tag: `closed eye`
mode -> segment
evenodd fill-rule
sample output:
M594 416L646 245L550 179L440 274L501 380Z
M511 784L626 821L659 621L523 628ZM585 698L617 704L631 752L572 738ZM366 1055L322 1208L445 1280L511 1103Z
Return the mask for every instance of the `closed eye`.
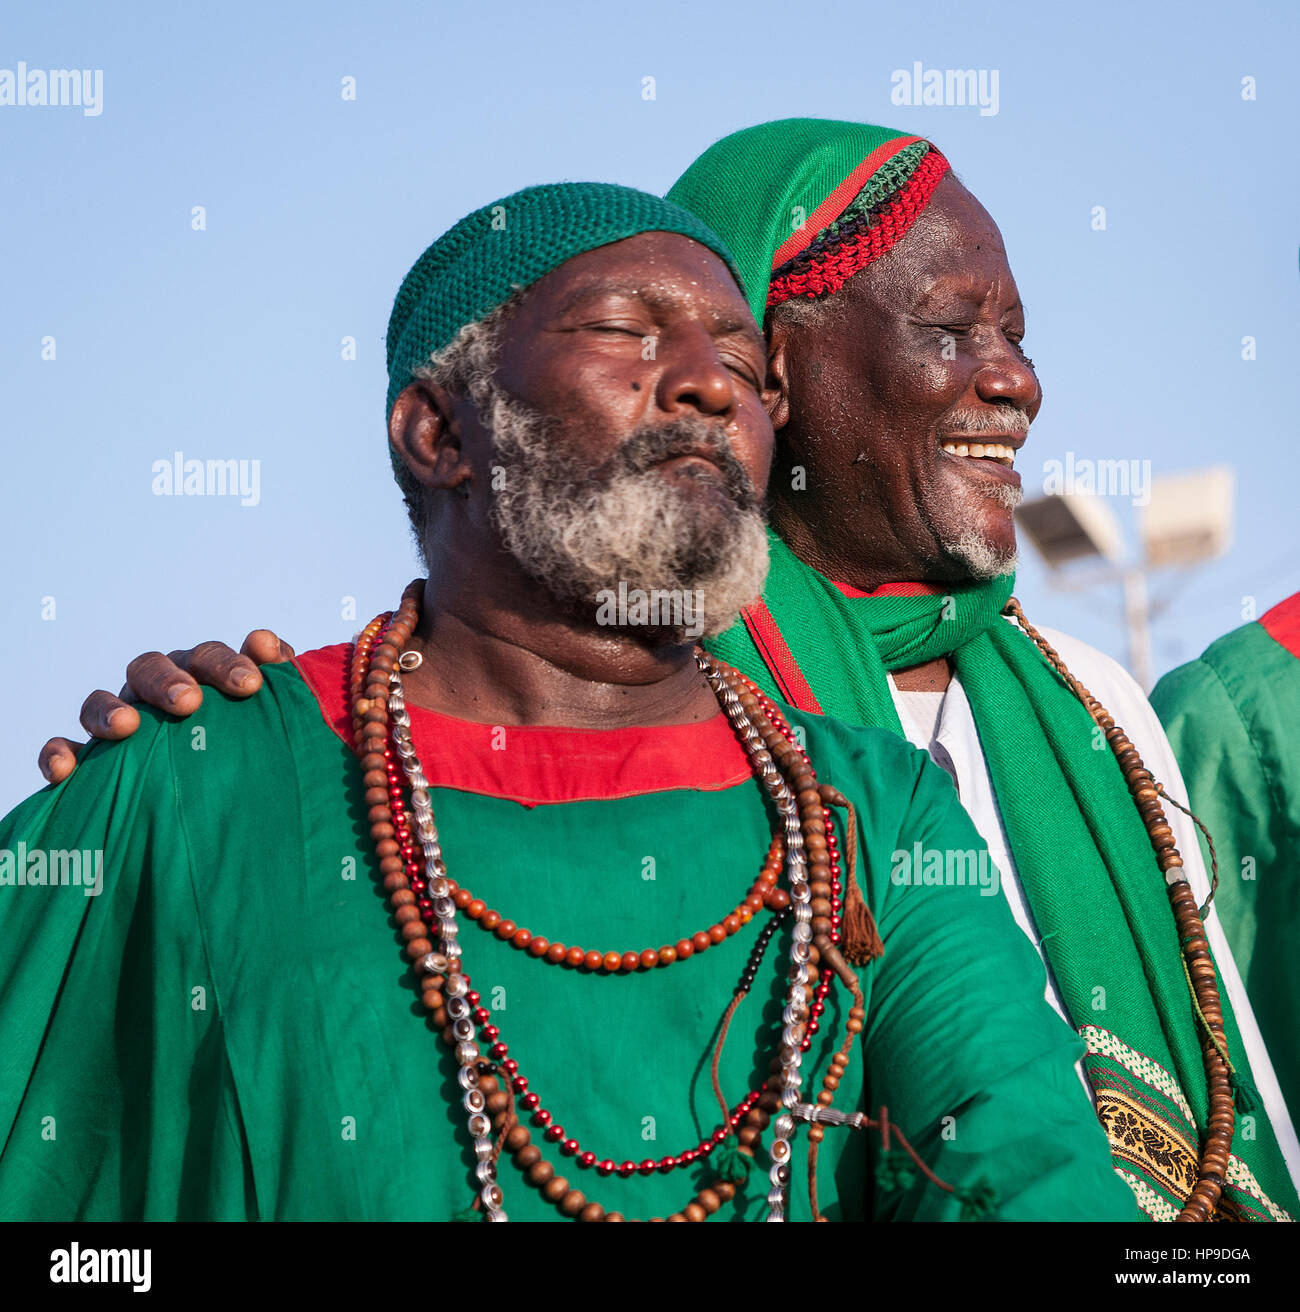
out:
M640 338L654 334L646 332L642 327L628 324L620 324L602 323L583 326L590 331L605 332L634 336Z

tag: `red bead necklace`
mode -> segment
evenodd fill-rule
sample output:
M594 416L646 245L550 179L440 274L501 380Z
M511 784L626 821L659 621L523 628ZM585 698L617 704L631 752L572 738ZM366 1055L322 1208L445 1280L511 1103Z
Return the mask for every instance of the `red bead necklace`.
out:
M762 933L724 1023L723 1038L735 1007L745 995L790 895L775 886L785 847L780 832L772 841L762 870L746 899L718 924L662 948L623 953L587 951L548 941L504 918L445 877L440 864L436 880L428 874L408 816L401 770L387 737L386 684L414 624L417 584L404 597L403 616L372 665L372 652L393 615L378 616L358 638L349 677L355 735L379 869L409 957L428 971L421 983L423 1001L449 1043L457 1046L442 990L453 973L492 1061L479 1064L480 1101L501 1133L496 1150L507 1147L522 1171L565 1214L588 1220L623 1218L588 1202L544 1162L512 1110L515 1096L549 1140L581 1167L603 1175L665 1172L700 1161L739 1129L743 1153L750 1156L771 1116L781 1106L782 1068L796 1058L774 1061L774 1075L727 1112L725 1122L695 1147L657 1160L615 1162L585 1149L558 1124L529 1085L491 1018L456 958L437 957L431 940L442 934L429 881L487 931L547 963L610 972L666 968L735 934L763 904L777 913ZM750 682L728 671L733 692L748 709L770 754L790 776L798 795L798 815L813 880L813 926L834 956L843 912L841 872L830 810L822 803L808 759L779 712ZM806 957L798 1051L808 1051L833 977L831 970L818 974L814 947ZM672 1219L703 1219L735 1192L735 1181L718 1178ZM500 1190L492 1183L482 1190L486 1208L499 1213ZM495 1077L497 1069L509 1079L510 1092L500 1088ZM777 1147L789 1158L784 1137Z

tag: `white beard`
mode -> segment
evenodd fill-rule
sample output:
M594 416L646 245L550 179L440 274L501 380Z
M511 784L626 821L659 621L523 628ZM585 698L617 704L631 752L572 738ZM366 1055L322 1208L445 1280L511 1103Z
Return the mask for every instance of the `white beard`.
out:
M734 515L702 514L698 501L652 468L627 468L627 454L674 439L717 443L717 426L698 419L638 432L612 457L598 467L582 466L565 443L562 426L512 398L493 384L490 398L479 403L493 437L495 462L502 471L490 511L504 547L522 568L573 614L596 616L599 593L620 589L691 594L693 624L655 626L667 641L714 636L732 625L741 609L759 597L768 571L768 543L756 492L725 443L714 448L736 501Z
M956 533L939 533L940 545L947 554L967 567L972 578L982 580L998 577L1015 571L1018 564L1018 549L1014 546L1007 550L999 550L970 527L964 526ZM994 500L1013 512L1023 499L1023 489L1000 483L982 495L972 493L968 494L973 500ZM957 517L961 518L961 506Z

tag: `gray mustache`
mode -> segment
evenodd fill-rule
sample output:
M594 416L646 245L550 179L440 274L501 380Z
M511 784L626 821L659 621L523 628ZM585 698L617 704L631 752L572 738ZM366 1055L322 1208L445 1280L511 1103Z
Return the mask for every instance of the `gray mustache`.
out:
M720 430L701 421L677 420L663 425L648 426L634 432L602 467L602 471L615 475L623 473L640 474L671 458L704 451L720 467L729 493L742 509L751 509L759 505L759 497L747 473L733 453L729 441Z
M1008 436L1022 436L1029 430L1031 422L1028 412L1018 406L999 406L992 409L983 409L957 413L948 417L943 426L946 431L968 433L997 434Z

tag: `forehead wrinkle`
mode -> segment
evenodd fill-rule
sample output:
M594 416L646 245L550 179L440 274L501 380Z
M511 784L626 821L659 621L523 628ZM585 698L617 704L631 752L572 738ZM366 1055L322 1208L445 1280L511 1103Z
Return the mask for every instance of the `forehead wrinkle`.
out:
M918 292L913 303L914 308L922 308L930 298L953 296L983 305L998 298L1007 271L1000 270L984 275L968 267L962 267L928 277ZM1019 294L1008 310L1023 309Z

